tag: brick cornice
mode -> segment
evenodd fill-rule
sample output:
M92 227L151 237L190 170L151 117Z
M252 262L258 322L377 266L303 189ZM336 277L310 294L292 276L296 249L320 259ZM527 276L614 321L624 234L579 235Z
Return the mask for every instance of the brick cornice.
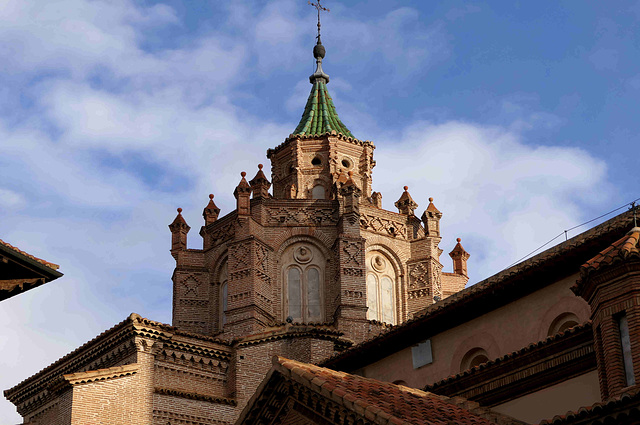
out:
M139 366L137 363L127 365L89 371L66 374L62 376L69 384L73 386L75 385L108 380L119 378L126 376L131 376L137 373Z
M205 401L213 403L222 404L233 406L237 406L237 402L235 399L229 398L212 396L193 392L187 392L173 389L156 387L153 391L158 394L189 399L194 400Z
M344 334L337 330L324 327L315 327L311 325L300 326L288 325L283 328L249 336L235 340L233 343L238 348L286 339L312 338L335 341L344 344L350 344L340 337Z
M64 376L74 375L77 371L98 366L106 361L111 364L116 363L131 355L140 349L136 344L136 338L157 340L163 343L165 347L177 351L188 352L203 357L219 360L228 361L230 357L230 348L228 343L209 337L189 334L178 330L170 325L143 318L133 312L128 318L63 357L44 369L4 392L6 398L21 409L30 409L46 402L58 392L64 389L68 382ZM177 335L217 344L220 347L208 347L175 337Z

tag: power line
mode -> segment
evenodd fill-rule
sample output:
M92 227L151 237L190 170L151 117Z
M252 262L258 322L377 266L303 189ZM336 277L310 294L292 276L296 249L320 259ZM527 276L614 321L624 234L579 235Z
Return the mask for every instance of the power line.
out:
M635 203L640 200L640 198L636 198L636 199L608 212L590 220L570 228L564 231L536 249L507 267L504 269L507 269L515 265L528 258L535 253L546 246L560 237L564 234L565 236L565 240L567 240L567 233L578 228L600 219L613 213L618 211L623 208L630 206L635 212Z

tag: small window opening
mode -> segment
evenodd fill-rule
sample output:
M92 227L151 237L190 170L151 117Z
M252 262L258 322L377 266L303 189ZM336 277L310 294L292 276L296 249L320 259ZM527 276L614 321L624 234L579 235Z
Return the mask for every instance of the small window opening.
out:
M322 163L322 161L320 157L317 156L312 159L311 164L315 166L320 166Z
M320 185L317 185L313 187L312 192L312 199L325 199L325 190L324 186Z
M341 162L344 167L347 168L351 168L351 162L349 160L345 159L344 158Z
M622 349L623 361L626 382L626 386L630 386L635 385L635 380L631 350L628 322L626 315L624 313L617 318L618 325Z

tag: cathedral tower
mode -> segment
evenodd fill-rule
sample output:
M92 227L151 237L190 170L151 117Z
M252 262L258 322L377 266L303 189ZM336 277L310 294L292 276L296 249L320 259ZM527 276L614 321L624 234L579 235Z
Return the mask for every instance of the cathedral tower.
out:
M266 152L271 164L271 183L259 164L256 176L248 182L245 171L233 193L237 200L237 209L220 218L212 194L203 214L205 223L200 231L203 241L203 249L187 249L186 240L189 227L179 213L171 227L173 236L172 253L175 258L173 326L190 331L232 339L268 332L284 332L292 326L316 327L342 334L346 343L356 343L376 334L388 326L401 323L431 304L463 288L467 282L466 261L469 256L459 243L451 254L455 264L454 273L442 273L439 221L443 216L431 199L420 220L414 213L418 206L406 187L395 204L399 212L383 210L380 193L372 191L373 154L375 147L372 142L357 139L339 118L327 87L330 79L321 66L326 52L319 35L313 52L318 67L309 78L312 87L299 124L283 143Z

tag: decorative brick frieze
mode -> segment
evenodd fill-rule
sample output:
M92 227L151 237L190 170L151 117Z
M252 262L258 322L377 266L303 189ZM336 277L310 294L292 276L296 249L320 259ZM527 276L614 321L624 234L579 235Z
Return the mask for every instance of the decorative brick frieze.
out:
M153 416L154 424L161 425L171 424L172 425L231 425L232 422L213 419L209 416L202 416L190 414L175 413L175 412L164 410L153 410ZM164 394L160 392L157 394Z
M368 231L387 236L397 237L404 240L408 239L406 223L374 215L365 214L361 210L360 215L360 226L362 230Z
M431 296L431 293L430 288L421 288L423 289L412 290L408 291L408 297L409 299L413 299L427 297Z
M268 225L293 226L322 226L333 225L338 222L338 211L334 208L295 207L274 207L268 209Z
M350 298L362 298L364 297L364 293L362 291L358 291L344 290L344 296Z

